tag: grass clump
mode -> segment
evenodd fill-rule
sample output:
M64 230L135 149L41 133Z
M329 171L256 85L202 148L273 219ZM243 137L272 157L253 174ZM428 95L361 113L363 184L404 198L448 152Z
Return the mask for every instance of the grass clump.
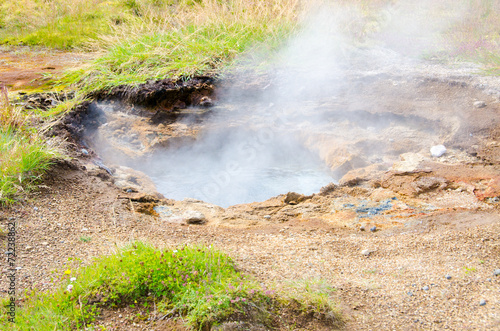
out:
M28 0L4 0L0 5L0 43L18 45L37 45L63 49L68 49L76 47L87 46L99 39L100 35L112 32L113 26L127 22L128 12L122 1L108 1L98 0L94 1L78 0L70 1L64 0L36 1Z
M35 131L28 128L24 117L19 109L10 105L5 87L0 86L0 206L12 204L23 193L30 189L33 183L37 181L50 166L53 159L59 155L56 148L50 145Z
M295 21L295 11L298 5L293 1L286 4L278 0L252 1L232 0L224 2L213 0L202 0L198 1L179 1L166 6L164 1L155 7L142 1L138 10L140 19L140 23L117 28L114 35L102 37L104 54L92 63L91 68L67 74L65 80L77 84L85 92L108 89L120 85L135 85L156 79L189 77L197 75L214 75L232 64L237 57L257 47L264 51L271 51L277 48L293 29Z
M90 266L75 270L66 270L61 276L61 286L57 291L30 294L17 312L16 324L4 324L13 330L35 329L40 330L59 330L80 329L99 326L96 318L102 310L125 306L146 308L150 314L159 312L160 316L181 317L192 329L205 329L227 320L249 320L248 311L253 310L259 312L258 323L269 328L273 325L272 315L281 312L280 308L273 310L273 305L277 302L273 292L259 287L255 282L243 276L236 268L230 257L214 249L201 246L186 247L170 250L161 250L140 242L136 242L124 248L114 255L99 258Z

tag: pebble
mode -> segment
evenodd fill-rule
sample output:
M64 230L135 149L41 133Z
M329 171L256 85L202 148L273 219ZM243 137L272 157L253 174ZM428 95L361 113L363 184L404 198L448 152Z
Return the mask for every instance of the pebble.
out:
M476 101L473 103L474 107L478 108L482 108L486 107L486 103L483 101Z
M450 275L446 275L445 278L449 280L453 277Z
M81 153L85 155L89 155L89 152L85 149L81 149Z
M486 300L482 299L482 301L481 299L479 305L482 306L486 305Z
M361 231L365 231L365 226L360 226L359 230Z
M495 269L497 270L494 270L493 274L496 276L499 276L500 274L500 269Z
M47 246L48 244L48 242L41 242L41 245Z
M34 207L34 209L33 207L34 211L38 211L38 207Z
M412 292L408 292L406 293L410 296L413 296L413 293Z
M446 147L443 145L435 145L430 148L430 152L433 157L440 157L446 153Z
M34 248L31 246L27 246L26 245L25 250L29 251L30 250Z
M266 215L265 214L264 219L270 219L271 217L271 215Z
M367 249L365 249L361 251L361 254L365 256L369 256L371 253L371 251Z
M370 230L371 232L375 232L377 229L377 227L375 226L371 227Z
M493 280L491 278L487 278L486 280L487 282L491 282Z
M430 289L429 286L425 286L422 288L424 291L428 291Z

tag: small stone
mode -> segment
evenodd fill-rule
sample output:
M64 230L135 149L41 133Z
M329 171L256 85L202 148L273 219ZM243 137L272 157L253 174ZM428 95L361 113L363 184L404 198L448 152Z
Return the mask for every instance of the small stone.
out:
M481 298L479 305L482 306L486 305L486 300L482 299Z
M34 207L34 209L33 207L34 211L38 211L38 207Z
M370 250L366 249L365 249L361 251L361 254L365 256L369 256L372 252Z
M271 215L265 215L264 218L265 219L269 220L271 217Z
M89 155L89 152L85 149L81 149L81 153L84 155Z
M48 242L41 242L41 245L47 246L48 244Z
M430 152L433 157L440 157L445 154L447 150L445 146L443 145L436 145L431 147Z
M370 231L373 232L377 231L377 227L375 226L374 226L370 228Z
M361 225L363 226L360 226L359 230L361 231L365 231L365 226Z
M422 288L424 291L428 291L430 289L429 286L425 286Z
M29 251L33 249L33 247L31 246L26 246L25 249L27 251Z
M486 103L483 101L476 101L473 103L474 107L478 108L482 108L486 107Z
M202 224L206 222L206 218L204 214L198 211L190 210L189 210L185 212L183 216L184 219L187 224Z
M84 227L81 229L81 232L87 232L88 230L88 228Z
M408 294L406 295L413 296L413 294L411 291L406 293Z
M494 270L493 274L496 276L500 276L500 269L495 269L497 270Z
M491 278L487 278L486 280L487 282L491 282L493 280Z
M453 277L450 275L446 275L445 278L449 280Z

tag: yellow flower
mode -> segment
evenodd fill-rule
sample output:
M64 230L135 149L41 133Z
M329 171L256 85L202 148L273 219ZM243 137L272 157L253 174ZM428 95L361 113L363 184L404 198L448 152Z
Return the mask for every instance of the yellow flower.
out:
M71 274L71 270L69 269L64 272L67 276L68 275Z

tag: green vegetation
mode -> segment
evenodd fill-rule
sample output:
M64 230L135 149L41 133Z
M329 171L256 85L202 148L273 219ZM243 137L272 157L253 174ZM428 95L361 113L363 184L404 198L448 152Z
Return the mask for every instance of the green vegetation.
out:
M274 297L274 292L260 288L256 283L240 274L229 257L214 249L199 246L185 247L174 250L160 250L143 243L134 243L111 256L101 257L90 266L76 270L66 270L61 276L61 287L55 291L29 294L23 306L18 310L15 325L9 325L13 330L59 330L80 329L97 324L96 317L101 310L127 306L134 308L141 307L152 312L154 306L162 315L166 314L170 317L182 316L184 321L194 329L202 329L209 325L215 325L233 316L245 319L246 312L256 307L262 312L258 322L270 326L273 310L280 305ZM338 319L338 315L317 298L306 295L296 299L303 303L303 310L306 314L316 310L327 311ZM284 306L291 300L284 299Z
M31 187L49 167L53 159L59 155L55 146L51 146L34 130L29 129L21 112L19 109L10 105L7 96L7 90L4 88L0 90L0 201L0 205L8 205L12 203L24 192L28 191Z
M500 72L500 3L496 0L471 0L467 2L470 6L460 21L445 33L445 36L451 41L452 45L450 56L461 59L483 63L487 73L498 75Z
M82 236L78 239L80 239L80 241L87 243L91 241L93 239L89 236Z
M0 5L0 42L17 45L38 45L65 49L84 46L98 39L99 35L112 32L112 26L126 21L127 9L118 1L92 1L78 0L74 1L60 0L43 1L39 0L4 0Z
M285 287L286 297L300 303L301 309L303 311L311 311L326 315L326 316L331 315L333 319L340 320L340 316L339 316L331 295L336 290L321 279L306 279L308 280L293 281Z

